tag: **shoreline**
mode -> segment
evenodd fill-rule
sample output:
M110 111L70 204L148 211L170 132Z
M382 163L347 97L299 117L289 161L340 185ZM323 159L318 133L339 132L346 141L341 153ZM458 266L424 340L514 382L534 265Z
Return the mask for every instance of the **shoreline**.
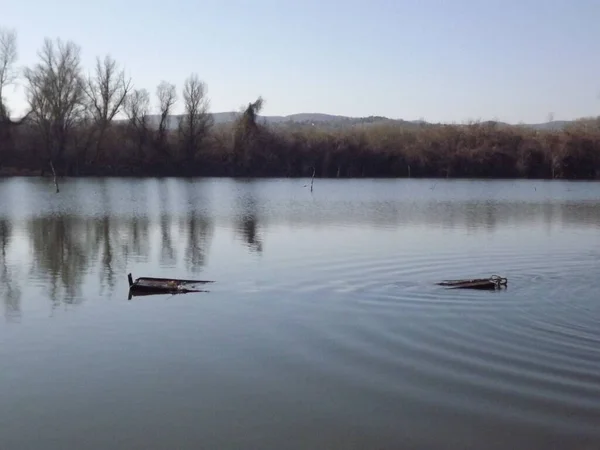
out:
M102 172L95 173L57 175L58 180L95 178L138 179L148 178L163 179L208 179L212 178L221 179L250 180L286 179L311 179L310 175L298 176L272 175L240 175L218 174L198 174L156 173L148 172L126 174L118 171L112 173ZM487 177L461 176L392 176L383 175L379 176L341 176L337 177L325 176L314 176L315 180L406 180L410 179L419 180L466 180L489 181L544 181L549 182L553 181L560 182L600 182L600 178L562 178L540 177L513 177L491 176ZM23 178L41 178L52 180L53 176L48 172L41 174L42 170L22 169L5 167L0 169L0 179Z
M202 139L192 146L186 145L180 133L168 131L164 137L151 128L135 133L131 126L109 126L103 139L94 139L94 128L81 126L73 130L71 138L60 150L48 151L53 141L40 148L40 131L29 123L10 132L11 142L2 155L0 176L32 176L45 175L55 171L59 177L161 177L294 178L340 179L388 178L472 179L600 180L600 124L576 127L557 132L538 132L488 125L450 126L413 129L385 126L334 131L317 129L307 130L276 129L246 122L230 127L216 127L203 131ZM89 141L79 142L86 136Z

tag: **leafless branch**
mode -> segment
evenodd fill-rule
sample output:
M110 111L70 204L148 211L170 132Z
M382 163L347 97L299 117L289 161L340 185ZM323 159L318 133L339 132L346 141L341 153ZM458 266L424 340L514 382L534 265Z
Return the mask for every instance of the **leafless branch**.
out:
M0 119L7 119L9 116L3 95L3 91L5 87L15 82L17 77L17 72L14 67L17 60L17 35L15 30L0 27Z
M0 27L0 95L2 94L2 90L5 86L9 85L15 81L17 77L17 72L14 67L18 57L17 50L17 35L15 30L8 29Z
M148 135L148 116L150 109L150 97L149 92L145 89L135 89L127 95L124 104L124 112L129 121L129 125L133 129L137 142L137 151L140 156Z
M27 99L31 110L30 119L38 128L47 146L47 155L50 160L56 159L61 160L73 128L83 116L84 110L84 101L83 80L80 67L80 48L71 41L63 42L58 38L55 43L47 38L38 54L40 61L31 68L25 68L24 75L27 83L26 88Z
M147 125L146 121L150 108L150 97L149 92L145 89L135 89L129 94L127 96L124 103L124 112L131 125L137 128L143 125Z
M94 160L99 157L104 136L107 129L114 118L122 109L128 94L132 87L131 79L126 79L124 70L120 70L115 60L107 54L103 60L97 57L94 77L89 75L85 82L83 88L98 136L96 140L96 153Z
M91 107L94 118L98 123L107 123L113 120L123 107L126 98L132 87L132 82L130 78L126 79L124 70L119 70L116 61L108 55L102 60L97 57L94 77L89 76L84 86L84 91Z
M162 153L166 153L166 135L169 117L173 107L177 100L177 94L175 85L172 84L165 81L162 81L157 88L156 94L158 98L159 104L160 121L159 123L157 139L158 148Z
M179 132L187 160L191 161L200 147L210 128L213 123L213 119L209 112L209 106L210 102L206 96L207 89L205 83L200 80L197 74L193 74L185 80L183 92L184 108L184 113L179 122Z

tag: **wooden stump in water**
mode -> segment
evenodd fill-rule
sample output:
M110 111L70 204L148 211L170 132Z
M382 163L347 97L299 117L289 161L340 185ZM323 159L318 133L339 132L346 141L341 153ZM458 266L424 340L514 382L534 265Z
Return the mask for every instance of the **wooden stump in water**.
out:
M493 274L491 278L455 280L446 280L436 284L453 289L467 289L490 290L495 290L507 286L507 279Z
M56 190L56 193L59 193L59 187L57 182L57 178L54 166L52 160L50 160L50 166L52 171L53 177L54 182Z

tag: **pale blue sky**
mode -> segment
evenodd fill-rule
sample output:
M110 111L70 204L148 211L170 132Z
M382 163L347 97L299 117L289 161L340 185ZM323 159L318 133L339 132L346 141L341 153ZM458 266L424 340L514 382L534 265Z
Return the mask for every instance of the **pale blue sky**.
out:
M429 121L459 122L471 119L494 119L512 122L544 122L552 111L556 120L600 114L600 0L452 0L384 0L360 1L308 0L296 1L274 0L181 0L159 1L5 0L0 12L0 25L18 30L20 65L32 64L45 37L71 39L81 46L84 66L91 69L95 56L109 53L124 65L138 87L148 88L153 95L161 79L173 82L180 89L186 76L195 71L207 84L213 112L236 110L261 94L266 100L264 115L284 115L302 112L318 112L356 116L379 115L410 120L422 118ZM13 110L20 110L24 106L22 93L10 91L8 96Z

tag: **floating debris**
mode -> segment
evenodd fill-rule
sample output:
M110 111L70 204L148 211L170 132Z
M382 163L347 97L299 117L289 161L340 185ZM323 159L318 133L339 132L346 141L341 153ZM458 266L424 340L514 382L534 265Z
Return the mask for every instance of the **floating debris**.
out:
M201 280L187 280L177 279L157 278L145 277L137 278L134 282L131 273L128 274L129 290L129 299L134 296L165 294L177 294L195 292L209 292L201 289L198 285L212 283L215 281Z
M501 277L493 274L490 278L459 280L447 280L436 284L454 289L468 289L491 290L499 289L503 287L507 287L507 278Z

